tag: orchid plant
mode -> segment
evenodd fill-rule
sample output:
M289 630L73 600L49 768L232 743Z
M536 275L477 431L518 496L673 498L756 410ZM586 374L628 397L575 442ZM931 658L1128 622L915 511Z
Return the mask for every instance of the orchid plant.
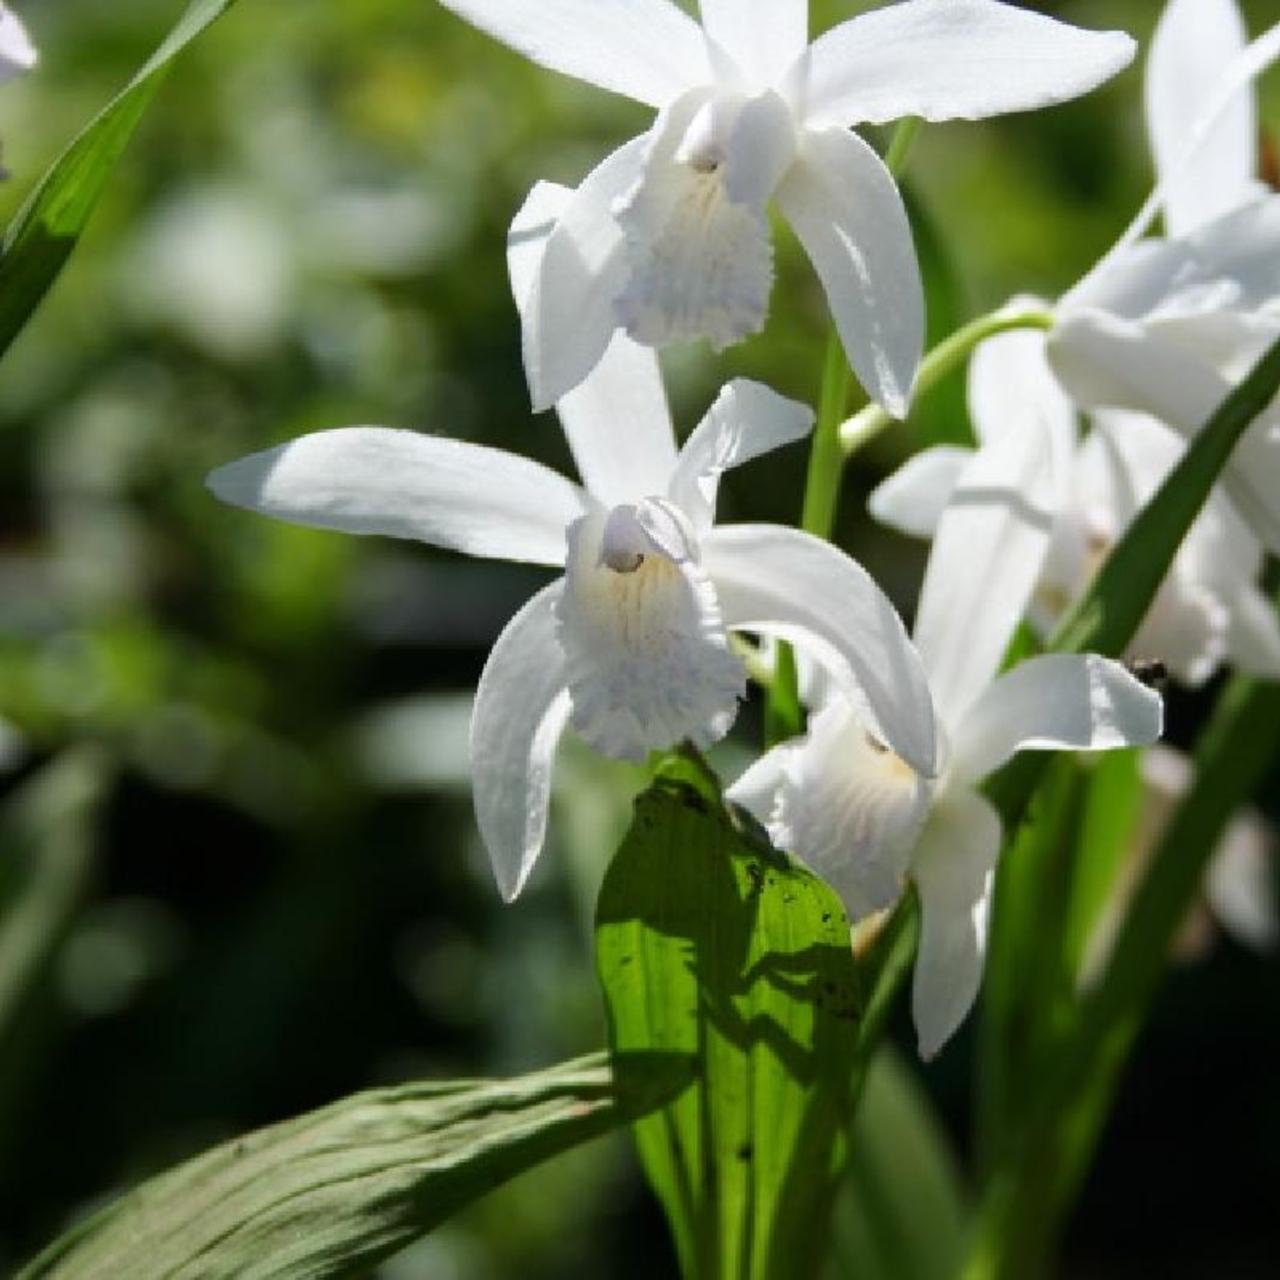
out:
M1162 700L1120 664L1091 654L1036 657L999 676L1000 666L1040 574L1052 531L1053 456L1046 439L1033 431L1010 431L976 452L961 471L941 516L921 593L914 638L901 660L918 651L929 679L940 755L933 772L924 775L901 760L848 700L827 692L804 740L774 748L740 779L728 793L756 813L781 847L792 850L837 888L853 920L894 907L911 877L921 897L922 931L913 987L913 1010L922 1057L933 1057L957 1028L977 996L985 952L994 870L1003 842L1001 818L976 788L1018 752L1026 749L1093 751L1151 745L1162 731Z
M987 988L979 1033L982 1148L965 1280L1041 1275L1088 1162L1134 1030L1203 887L1223 918L1260 947L1277 934L1262 820L1238 816L1280 749L1280 619L1268 592L1280 547L1280 203L1258 168L1256 78L1280 53L1280 25L1251 43L1235 0L1168 0L1146 66L1146 115L1158 182L1151 202L1106 258L1055 303L1022 296L925 350L925 288L898 179L920 122L971 121L1068 102L1119 74L1137 50L1124 32L1085 30L997 0L900 0L811 34L807 0L700 0L697 17L671 0L440 0L444 8L540 65L655 109L649 130L615 149L574 188L538 181L509 226L507 264L533 411L555 409L578 479L517 453L423 431L356 425L317 431L217 467L206 484L222 502L299 526L400 539L551 571L493 642L470 709L470 778L477 826L505 902L526 890L547 839L556 755L568 731L598 755L648 768L630 832L605 871L595 921L596 961L608 1019L608 1056L503 1086L449 1085L410 1097L367 1097L205 1158L69 1234L24 1275L73 1274L256 1274L260 1247L290 1275L352 1274L501 1180L615 1124L632 1124L643 1167L667 1215L683 1273L701 1280L818 1274L871 1066L908 973L920 1059L943 1052ZM775 272L771 208L789 223L820 280L830 314L826 374L816 410L747 377L731 377L681 444L659 350L700 340L715 354L767 329ZM974 447L924 447L873 491L871 515L932 545L909 632L889 594L835 539L844 461L965 364ZM42 184L0 256L8 280L52 280L50 248L69 208L84 217L168 60L231 2L196 0L171 40ZM800 527L717 521L725 474L806 442L812 452ZM1235 671L1191 762L1162 747L1165 675L1209 698L1224 666ZM0 82L34 65L36 54L18 18L0 4ZM885 155L853 130L900 122ZM869 402L848 419L852 376ZM1141 239L1162 207L1165 235ZM763 740L743 746L763 709Z

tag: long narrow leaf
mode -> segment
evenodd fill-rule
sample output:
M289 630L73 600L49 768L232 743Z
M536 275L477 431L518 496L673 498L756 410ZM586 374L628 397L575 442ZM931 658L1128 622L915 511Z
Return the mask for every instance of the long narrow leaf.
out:
M165 41L128 85L68 147L49 170L8 229L0 253L0 355L7 351L56 279L79 240L126 146L177 56L236 0L193 0Z
M620 1084L602 1054L511 1081L409 1085L359 1094L317 1112L228 1143L143 1185L61 1238L20 1273L20 1280L96 1280L103 1277L180 1276L187 1280L242 1277L246 1280L311 1280L359 1273L433 1228L446 1217L511 1177L659 1106L689 1081L690 1063L675 1057L651 1056Z

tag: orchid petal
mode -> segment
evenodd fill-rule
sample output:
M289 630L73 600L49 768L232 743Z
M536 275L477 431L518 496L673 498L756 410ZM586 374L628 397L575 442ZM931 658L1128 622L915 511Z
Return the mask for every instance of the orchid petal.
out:
M607 508L665 493L677 463L675 437L657 356L619 331L600 362L580 385L560 400L556 408L579 471L589 493Z
M904 418L924 343L924 295L909 222L897 185L879 157L861 138L841 128L804 131L801 152L778 191L779 207L794 229L820 276L850 363L868 394L896 417Z
M1193 439L1232 393L1232 385L1218 372L1178 346L1150 333L1147 329L1101 313L1088 312L1063 320L1049 337L1049 359L1058 377L1082 408L1127 408L1157 417L1188 440ZM1280 429L1275 405L1244 434L1222 475L1222 483L1258 538L1274 553L1280 554Z
M1163 704L1160 695L1137 680L1122 664L1094 655L1056 655L1042 656L1023 662L990 685L958 725L953 742L955 775L963 782L975 783L988 776L1021 750L1062 750L1095 751L1152 745L1163 730Z
M747 88L777 87L791 68L798 62L808 46L808 0L701 0L701 14L706 33L717 48L728 55Z
M790 111L778 96L770 92L750 102L700 89L691 91L664 109L651 131L640 177L612 209L626 240L627 279L616 305L616 317L636 340L655 347L705 338L719 351L760 330L765 323L773 277L773 251L765 204L795 155L796 139Z
M1210 863L1205 883L1205 891L1215 918L1238 941L1259 951L1272 950L1280 941L1280 913L1276 899L1274 875L1275 838L1272 830L1262 817L1250 810L1237 815L1229 826L1219 847Z
M864 13L826 32L810 50L809 123L830 124L884 123L911 115L934 121L980 118L1060 104L1090 91L1129 65L1137 46L1124 33L1087 31L992 0L913 0Z
M786 781L790 758L804 744L798 742L782 744L767 751L752 763L725 792L726 799L748 811L774 836L773 825L780 790Z
M1201 317L1218 319L1224 311L1246 314L1268 306L1280 292L1280 194L1255 199L1176 239L1138 242L1110 255L1065 296L1060 305L1061 312L1097 310L1133 320L1152 318L1187 320Z
M930 778L937 773L939 752L932 701L923 667L892 604L861 566L829 544L798 530L768 525L742 525L714 528L702 542L703 567L716 586L725 625L788 640L807 647L860 697L870 730L920 773Z
M696 561L695 534L681 512L662 500L647 500L638 506L588 514L572 528L564 591L557 606L558 632L573 702L572 726L595 750L615 758L643 761L651 750L668 748L686 737L705 747L722 738L731 726L746 690L745 668L730 650L714 587Z
M555 607L563 585L559 580L540 591L509 623L492 649L481 677L473 709L470 737L474 800L477 819L501 894L508 903L522 891L544 843L554 753L570 712L561 652L556 636Z
M224 502L297 524L352 533L413 539L475 556L557 566L565 562L565 529L586 510L586 498L576 486L551 470L517 455L468 443L380 427L353 427L315 433L223 466L208 476L207 486Z
M1168 0L1153 38L1146 79L1147 124L1158 174L1169 183L1165 205L1166 225L1171 236L1181 235L1244 203L1255 190L1258 125L1252 86L1241 88L1188 167L1181 164L1187 143L1200 116L1210 104L1220 76L1245 49L1248 35L1235 0Z
M514 297L522 319L524 360L535 412L547 410L580 383L601 360L618 326L615 305L628 280L628 267L623 234L612 213L614 203L633 187L641 171L648 140L642 136L623 145L597 167L567 201L546 183L536 186L512 225L508 250Z
M804 438L812 429L815 414L807 406L781 396L762 384L739 378L725 386L697 428L685 443L670 481L669 496L692 520L700 533L712 528L719 484L722 474L755 458Z
M458 16L539 65L658 108L691 86L711 79L704 36L698 25L669 0L537 0L537 4L514 0L440 0Z
M996 673L1015 630L1026 609L1046 559L1054 524L1057 487L1050 442L1042 432L1010 431L975 453L966 467L938 527L922 587L914 637L929 676L939 717L952 729Z
M894 905L903 892L911 855L929 812L933 786L869 733L850 704L837 699L812 717L806 739L774 752L777 784L771 798L761 785L770 771L762 766L753 777L751 770L728 795L744 804L764 822L776 846L794 853L838 892L853 922Z
M1273 602L1251 585L1240 589L1231 599L1229 605L1229 632L1227 644L1231 659L1242 672L1263 679L1280 681L1280 616Z
M1007 431L1042 431L1049 442L1053 470L1058 483L1058 507L1066 502L1066 490L1078 441L1076 409L1052 373L1045 354L1045 336L1042 332L1021 330L1000 334L980 344L971 360L967 388L970 414L979 440L986 442Z
M868 502L868 510L876 520L907 535L932 540L945 510L952 498L960 477L974 456L974 450L953 446L936 446L913 456L873 491Z
M33 68L38 60L38 53L22 22L11 10L0 4L0 85Z
M962 788L949 790L937 803L915 853L912 870L921 898L921 940L913 977L912 1010L922 1059L933 1058L965 1019L977 996L985 963L994 875L1002 841L1001 818L982 796Z

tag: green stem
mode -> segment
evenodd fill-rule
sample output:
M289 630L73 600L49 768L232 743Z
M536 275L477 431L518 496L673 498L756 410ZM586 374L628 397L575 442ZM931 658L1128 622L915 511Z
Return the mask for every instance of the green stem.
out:
M913 398L917 399L927 394L945 377L966 362L976 347L989 338L1005 332L1023 329L1050 330L1055 322L1052 313L1042 309L1004 309L978 318L957 331L931 351L922 361L913 390ZM894 424L896 420L879 405L871 404L845 422L839 429L840 446L846 456L851 455Z
M886 166L895 178L900 178L904 171L914 144L919 134L923 121L920 117L906 117L898 122L885 157Z
M847 410L852 382L851 370L838 332L833 328L827 340L817 420L812 440L800 527L816 537L830 541L834 533L845 458L839 444L839 426ZM794 654L788 645L780 644L773 678L767 689L765 712L766 748L799 734L803 727L803 713L798 694L798 685Z
M839 430L847 408L852 380L850 367L839 334L833 329L829 337L825 356L818 416L812 443L801 520L801 528L817 537L830 540L834 531L845 456L840 446Z

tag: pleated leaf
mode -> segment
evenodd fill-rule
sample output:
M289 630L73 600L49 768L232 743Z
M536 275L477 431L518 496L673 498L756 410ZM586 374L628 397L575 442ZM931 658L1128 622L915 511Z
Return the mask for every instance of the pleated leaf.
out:
M694 1055L700 1067L698 1083L666 1109L634 1126L642 1161L671 1221L685 1276L788 1277L813 1274L843 1156L859 1027L869 1002L869 984L854 963L846 917L835 894L805 870L773 850L760 832L722 803L716 781L697 760L683 757L663 767L653 787L638 801L634 825L606 875L597 911L597 957L609 1014L611 1043L619 1055L648 1051Z
M71 1231L20 1273L20 1280L128 1280L132 1277L182 1276L184 1280L311 1280L357 1274L426 1233L457 1210L515 1175L644 1113L688 1084L690 1061L658 1056L626 1070L626 1084L617 1080L602 1054L511 1081L423 1083L362 1093L295 1120L229 1142L139 1187Z
M79 240L123 152L176 57L236 0L193 0L161 46L123 91L87 126L54 163L8 229L0 253L0 356L9 348L56 279Z

